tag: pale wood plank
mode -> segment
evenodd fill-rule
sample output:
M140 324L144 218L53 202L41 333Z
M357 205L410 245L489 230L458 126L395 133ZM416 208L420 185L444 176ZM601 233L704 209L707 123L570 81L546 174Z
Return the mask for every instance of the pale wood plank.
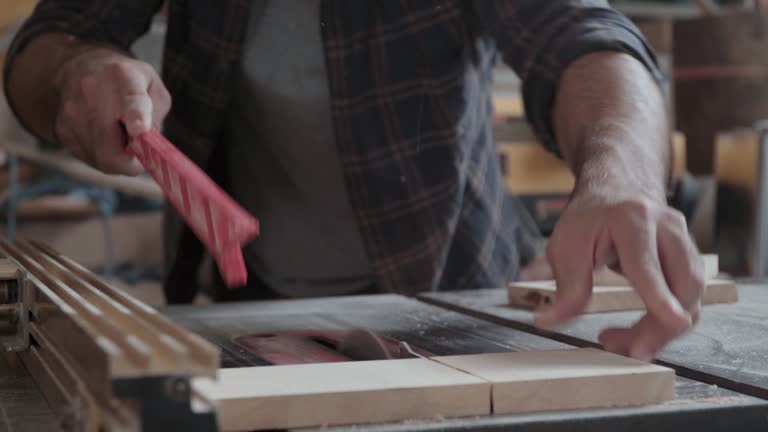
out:
M554 410L652 404L674 399L675 373L670 369L622 357L594 349L568 349L562 350L447 356L433 358L310 364L227 369L220 370L218 382L199 377L192 383L197 395L217 405L221 430L251 430L397 421L441 417L454 417Z
M630 284L626 278L619 274L608 269L601 269L593 273L593 283L597 286L629 286ZM719 257L715 254L702 254L701 257L704 268L704 279L708 281L717 278L719 275Z
M592 296L583 313L635 310L645 309L645 304L633 288L628 286L594 286ZM556 283L552 280L546 281L524 282L513 283L508 286L508 301L511 306L527 309L536 309L554 302L556 295ZM703 305L726 303L734 303L738 301L738 290L734 282L726 280L710 280L706 285L702 301Z
M236 430L275 429L325 425L381 422L438 417L457 417L490 414L490 384L484 380L426 359L394 360L311 364L220 369L217 383L205 378L194 379L193 387L199 396L217 405L221 430Z
M671 369L618 356L594 348L551 351L516 352L440 357L435 356L434 360L492 382L493 413L500 414L587 408L627 406L655 404L674 399L675 372Z

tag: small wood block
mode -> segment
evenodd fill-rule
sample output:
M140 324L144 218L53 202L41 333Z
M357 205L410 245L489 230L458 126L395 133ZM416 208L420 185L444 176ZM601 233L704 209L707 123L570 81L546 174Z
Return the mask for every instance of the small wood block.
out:
M645 309L645 304L633 288L628 286L594 286L591 300L585 309L585 313L632 310L640 310ZM508 302L512 306L528 309L534 309L551 304L554 300L556 295L556 284L554 280L542 281L513 283L508 286ZM707 282L702 300L703 305L738 302L738 289L734 282L725 280L712 280Z
M621 275L608 269L604 269L593 272L593 282L595 286L630 286L629 281ZM701 255L704 267L704 279L708 281L717 278L719 274L719 259L718 255L712 254Z
M204 378L194 381L193 386L198 395L218 405L220 428L224 430L282 429L312 426L397 421L401 420L484 415L490 414L490 382L426 359L389 360L220 369L218 383Z
M718 255L714 254L703 254L702 258L704 265L704 276L705 280L709 280L717 278L719 274L719 259Z
M654 404L674 399L675 372L671 369L612 354L596 349L589 348L551 351L518 352L440 357L432 359L492 382L493 414L502 414L588 408L627 406Z

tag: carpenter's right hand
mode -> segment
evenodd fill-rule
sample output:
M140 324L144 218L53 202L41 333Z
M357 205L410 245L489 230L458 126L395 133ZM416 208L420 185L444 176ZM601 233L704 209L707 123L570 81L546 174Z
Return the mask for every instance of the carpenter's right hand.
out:
M94 48L77 55L66 62L57 75L57 84L61 97L55 124L56 140L76 157L106 173L115 174L135 175L144 171L141 165L126 149L128 142L153 127L158 127L170 109L171 101L170 95L152 66L107 49Z

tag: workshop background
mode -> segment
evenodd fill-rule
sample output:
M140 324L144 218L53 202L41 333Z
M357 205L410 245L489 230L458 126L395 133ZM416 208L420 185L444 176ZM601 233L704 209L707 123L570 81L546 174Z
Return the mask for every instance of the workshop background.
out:
M768 275L768 184L761 176L766 156L763 129L768 119L768 19L760 1L623 1L611 2L638 24L656 50L665 75L665 86L676 132L674 174L668 202L684 213L700 250L719 254L721 270L745 279ZM40 240L114 282L151 305L161 305L162 247L160 242L162 194L150 177L132 178L105 176L55 149L42 149L16 122L0 92L0 228L8 237ZM524 119L518 79L510 70L500 64L495 79L496 126L500 161L510 196L517 202L529 230L542 248L573 186L573 177L564 164L539 146ZM1 0L0 5L0 63L15 31L37 2L32 0ZM159 14L150 32L134 46L136 55L159 67L165 19Z

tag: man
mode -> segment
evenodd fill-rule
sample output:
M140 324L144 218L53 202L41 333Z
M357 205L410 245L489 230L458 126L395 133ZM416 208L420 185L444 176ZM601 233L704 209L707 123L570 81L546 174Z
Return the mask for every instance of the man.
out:
M605 330L601 339L608 350L648 359L698 319L703 282L701 260L687 235L684 219L665 205L666 180L670 163L669 133L654 55L631 22L599 0L392 1L296 0L266 1L170 1L163 81L150 66L132 58L126 49L146 30L161 0L43 0L14 41L6 71L7 97L22 122L45 142L60 144L81 159L108 173L138 174L142 167L123 149L136 135L161 124L170 140L205 169L262 222L262 236L245 250L253 283L237 292L259 297L346 294L377 291L414 292L441 289L499 287L517 276L520 259L518 226L505 196L491 125L490 79L497 52L521 76L527 114L543 143L563 156L578 177L575 192L548 245L548 256L558 283L558 302L538 314L537 323L545 328L563 324L580 313L590 297L593 268L608 265L619 266L648 305L648 314L632 328ZM168 219L169 273L165 288L170 302L189 302L202 248L172 212ZM219 300L234 295L219 289Z

